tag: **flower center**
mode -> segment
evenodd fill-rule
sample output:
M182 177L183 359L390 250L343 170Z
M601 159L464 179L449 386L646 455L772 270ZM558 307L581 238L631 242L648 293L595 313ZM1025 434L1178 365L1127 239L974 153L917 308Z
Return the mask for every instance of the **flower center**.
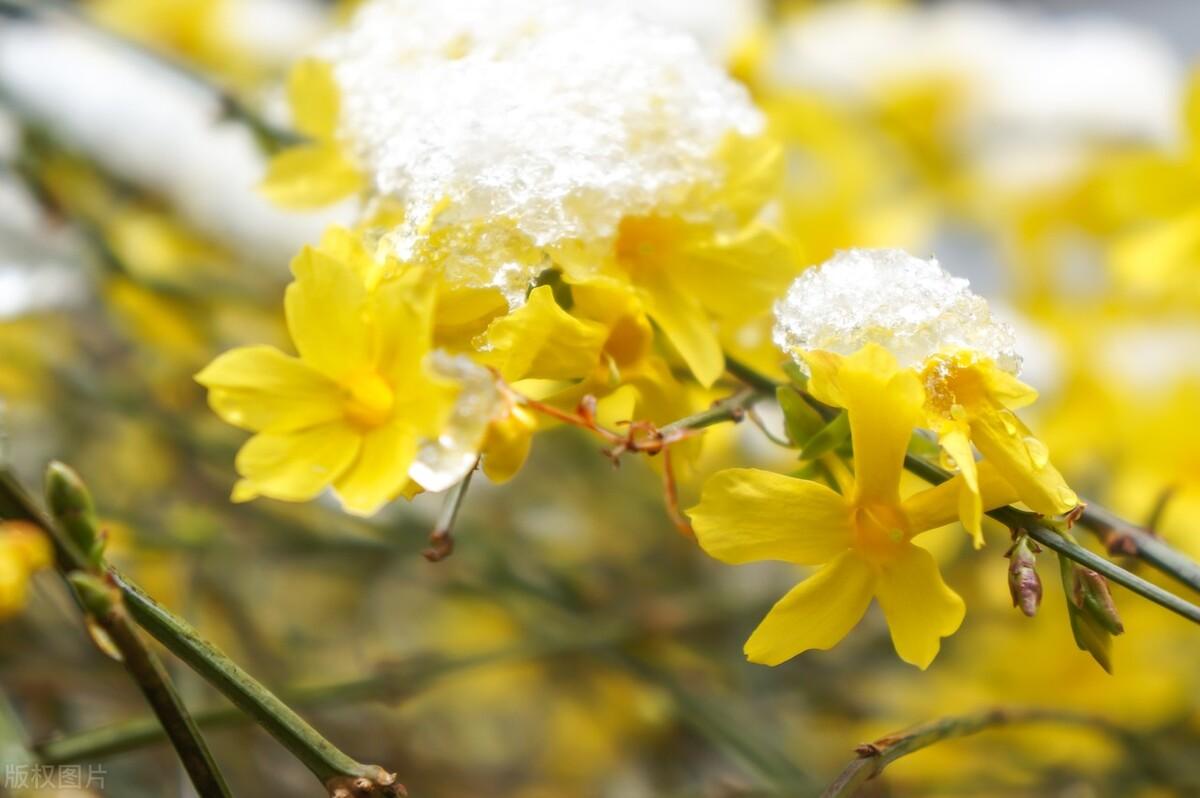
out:
M929 358L921 374L926 393L927 407L945 418L958 420L964 417L967 410L977 405L986 398L987 390L978 369L972 367L973 354L965 352L960 352L952 356L940 355Z
M392 389L378 373L369 372L359 376L351 381L345 386L347 391L343 404L344 411L348 419L357 424L368 427L379 426L389 419L394 406L395 396Z
M616 245L617 259L630 274L660 268L677 248L684 233L682 225L676 220L665 217L646 216L642 217L627 217L620 223Z
M898 506L880 503L858 505L854 513L855 544L860 553L873 562L889 559L899 551L913 536L907 519Z

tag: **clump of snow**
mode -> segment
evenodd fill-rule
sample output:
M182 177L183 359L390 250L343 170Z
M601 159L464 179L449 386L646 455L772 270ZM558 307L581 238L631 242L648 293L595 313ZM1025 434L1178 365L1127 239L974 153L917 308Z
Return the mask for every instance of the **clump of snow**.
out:
M339 133L380 194L400 201L407 224L382 239L384 247L401 257L418 247L430 223L464 229L464 240L476 245L481 226L496 225L540 248L568 240L603 241L614 235L622 218L680 206L695 191L725 178L713 155L727 134L754 135L764 123L744 88L728 77L689 34L661 28L609 4L546 0L370 0L346 28L318 47L316 55L331 62L343 96ZM487 286L501 270L521 272L511 299L517 301L542 264L522 262L501 245L491 257L477 249L471 255L480 262L473 283Z
M890 350L902 367L920 367L932 356L966 350L995 361L1000 368L1017 375L1022 361L1015 349L1015 335L1010 325L994 320L986 301L969 290L969 281L949 275L934 259L924 260L897 249L853 249L840 252L821 265L805 271L793 283L784 299L775 306L774 343L804 366L797 353L807 351L827 351L847 355L872 342Z

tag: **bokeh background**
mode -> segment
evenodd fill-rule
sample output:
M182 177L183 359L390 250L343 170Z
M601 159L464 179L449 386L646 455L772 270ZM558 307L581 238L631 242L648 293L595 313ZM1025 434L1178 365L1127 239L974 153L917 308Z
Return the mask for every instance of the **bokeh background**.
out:
M361 760L387 763L419 797L814 795L853 755L854 745L919 721L1006 705L1096 713L1124 731L1060 724L1013 727L939 745L894 764L871 790L893 796L1159 796L1200 794L1200 675L1196 628L1114 587L1127 632L1116 640L1112 676L1073 646L1053 563L1043 562L1043 611L1029 620L1011 608L1005 580L1005 530L991 529L987 548L972 553L960 528L938 531L931 544L969 613L926 673L898 661L875 609L840 647L769 668L745 663L741 644L770 604L796 580L795 568L769 564L730 568L712 563L668 521L657 473L633 457L615 470L594 441L571 429L539 435L528 467L502 488L474 481L457 527L458 551L435 565L420 556L440 505L436 496L395 505L371 520L347 517L331 503L231 505L232 457L242 437L212 416L192 375L218 352L243 343L286 343L279 304L290 255L346 209L305 216L274 209L254 192L265 161L253 124L287 122L280 84L288 64L354 5L310 0L95 0L44 4L0 0L0 446L30 485L51 457L72 463L92 487L110 535L112 558ZM774 212L802 262L811 265L848 246L901 246L967 278L1019 332L1027 380L1043 394L1028 420L1075 488L1200 556L1200 87L1191 66L1200 55L1200 6L1189 0L1015 3L757 3L750 0L626 0L651 23L686 29L751 90L788 149L787 187ZM120 667L95 650L54 574L38 576L25 607L0 623L1 693L36 742L140 718L146 709ZM210 739L238 795L320 795L305 770L263 733L227 713ZM126 798L190 794L169 748L152 744L82 760L106 767L106 794ZM787 469L791 456L749 424L711 431L700 466L680 484L686 507L705 473L732 463ZM182 667L175 674L190 705L221 710L222 700Z

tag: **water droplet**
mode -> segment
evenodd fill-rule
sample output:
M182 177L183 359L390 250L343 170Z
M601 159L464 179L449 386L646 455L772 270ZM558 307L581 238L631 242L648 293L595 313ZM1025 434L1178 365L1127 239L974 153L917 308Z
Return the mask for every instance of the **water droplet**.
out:
M1012 411L1004 410L999 413L1000 419L1006 432L1010 435L1017 435L1018 427L1018 423L1016 418Z
M1065 485L1063 485L1057 490L1057 495L1061 502L1072 507L1079 504L1078 496L1074 491Z
M950 408L950 415L953 419L961 421L967 419L967 414L965 409L960 403L953 403Z
M1049 453L1046 445L1036 438L1031 436L1026 436L1023 441L1035 468L1040 469L1045 468L1049 461Z

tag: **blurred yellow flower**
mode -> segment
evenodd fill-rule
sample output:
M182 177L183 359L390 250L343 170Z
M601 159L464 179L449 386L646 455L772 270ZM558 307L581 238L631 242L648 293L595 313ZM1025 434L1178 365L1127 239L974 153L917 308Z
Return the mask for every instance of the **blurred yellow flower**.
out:
M812 372L810 390L817 399L847 409L855 455L855 476L843 496L816 482L754 469L730 469L718 473L704 485L701 503L690 511L698 541L710 556L734 564L773 558L802 565L825 565L777 603L745 644L748 659L773 666L809 649L827 649L837 644L861 618L874 596L884 611L896 651L902 660L925 669L940 649L940 638L956 631L965 615L962 599L944 583L932 555L911 542L914 536L952 521L957 516L956 497L960 477L901 500L899 489L905 454L912 431L921 420L924 392L916 373L898 367L894 358L879 345L869 344L851 356L816 351L806 356ZM988 469L981 469L980 489L988 508L1009 502L1012 489Z
M21 522L0 522L0 620L19 612L25 605L30 578L37 571L50 566L53 560L53 552L49 542L41 531L32 525Z
M300 357L292 357L268 346L243 347L221 355L196 377L209 391L209 404L226 422L257 433L240 450L236 463L241 478L234 490L234 501L246 501L261 495L288 501L309 501L331 484L348 512L370 515L405 489L421 438L436 436L450 414L458 390L453 382L435 375L426 364L432 337L433 294L419 271L369 289L350 264L307 248L291 263L295 280L284 295L288 328Z
M363 174L343 149L336 137L341 96L330 65L318 59L308 58L297 62L289 76L288 95L296 130L308 138L308 142L287 149L272 158L261 186L263 193L275 203L285 208L302 209L323 206L361 191L365 182Z

